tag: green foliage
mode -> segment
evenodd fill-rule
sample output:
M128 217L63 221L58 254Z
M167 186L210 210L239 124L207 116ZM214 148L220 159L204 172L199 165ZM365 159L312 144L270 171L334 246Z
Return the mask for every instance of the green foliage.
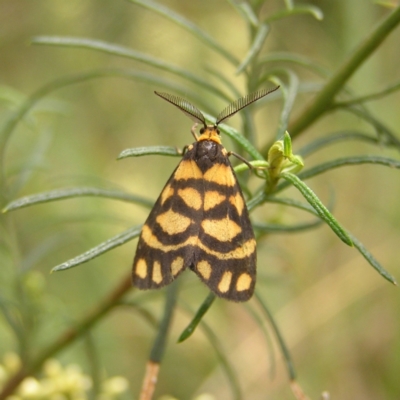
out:
M79 12L67 4L42 9L60 23L58 28L36 14L36 28L24 31L33 46L18 49L21 59L15 58L13 40L20 46L22 41L10 31L9 59L15 59L21 71L1 67L8 85L0 86L0 156L1 238L0 351L17 350L22 362L4 378L0 371L0 399L24 391L24 381L40 387L35 377L48 360L67 348L66 359L76 359L91 371L91 398L103 398L102 368L132 377L131 388L136 397L139 392L149 346L151 362L166 362L156 394L170 394L179 398L195 398L194 392L211 391L221 398L245 399L266 397L266 392L284 399L288 385L270 384L257 356L273 360L276 346L283 358L294 395L300 398L294 365L303 372L301 384L314 394L329 389L335 398L389 398L399 391L397 376L399 362L387 359L384 367L377 362L376 369L359 364L363 347L355 345L351 352L360 382L353 384L339 372L344 368L333 351L330 359L313 359L313 328L306 323L318 309L301 309L309 292L331 320L334 291L321 290L336 283L342 291L347 279L354 285L353 296L338 293L345 301L337 313L350 320L368 314L359 335L381 320L373 314L357 311L356 299L370 297L380 286L379 275L370 280L364 259L386 280L396 285L396 280L377 259L392 271L397 262L398 230L388 228L397 224L399 148L397 101L400 77L390 66L399 64L395 29L400 21L400 6L388 11L377 5L339 1L322 7L290 1L208 2L166 5L152 1L132 0L108 5L83 1ZM281 88L238 114L231 122L233 126L220 125L226 148L248 159L255 173L251 174L246 163L235 166L251 212L258 241L258 281L255 299L245 306L230 305L207 294L198 281L183 276L166 290L140 293L130 289L130 269L133 247L125 244L139 236L142 222L162 184L174 167L165 156L180 156L189 139L188 121L151 97L154 90L162 88L187 99L200 108L208 121L215 122L215 110L250 92L273 85ZM381 348L392 354L398 325L393 301L385 300L388 336ZM110 25L100 30L70 30L77 20L86 22L88 16L106 19ZM351 19L363 11L375 24L362 24L353 39L355 20L347 26L349 33L337 21L344 15ZM116 324L97 331L95 325L116 311ZM308 332L304 356L296 352L303 328ZM39 65L24 69L23 56L31 51ZM372 341L377 349L365 363L372 365L381 349L378 334ZM294 308L295 312L274 319L271 309ZM66 270L87 262L89 266L44 277L44 272ZM343 335L352 333L356 325L351 322L340 329ZM327 180L340 200L325 195ZM356 278L343 274L349 258ZM221 366L228 382L222 386L216 367ZM366 61L374 54L376 66L366 71ZM352 43L353 52L339 51L343 44ZM71 345L83 338L85 352ZM244 338L253 336L253 330L260 334L251 345ZM349 343L343 340L341 353L348 355ZM321 226L328 226L342 241L338 241ZM131 310L133 322L122 315L124 309ZM387 167L379 177L371 167ZM62 26L63 15L70 15L70 25ZM325 331L316 340L324 351L323 339ZM303 232L295 241L288 233ZM168 343L167 334L171 329L175 339ZM367 249L369 245L380 254L376 257ZM389 286L383 286L382 293L392 293ZM370 379L380 367L380 378ZM81 197L107 199L106 203ZM286 234L281 242L274 233ZM326 347L335 348L336 342L331 340ZM33 36L46 31L58 34ZM276 374L282 376L279 359ZM165 296L164 308L157 302ZM358 173L349 166L361 166ZM95 305L87 312L87 302ZM378 9L382 19L374 18Z

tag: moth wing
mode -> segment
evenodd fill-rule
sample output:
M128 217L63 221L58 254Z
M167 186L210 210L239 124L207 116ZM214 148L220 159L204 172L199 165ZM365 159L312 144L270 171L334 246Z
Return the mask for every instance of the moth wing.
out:
M197 241L202 210L203 186L198 183L202 178L202 174L192 157L192 150L188 150L185 155L171 176L157 200L144 225L140 236L133 264L132 279L134 285L140 289L150 289L159 288L172 282L187 266L192 264L194 259L194 251Z
M246 301L251 297L254 291L256 276L256 242L243 195L233 169L227 156L221 156L214 165L204 175L204 210L199 229L199 237L194 264L191 267L205 284L218 296L235 301Z

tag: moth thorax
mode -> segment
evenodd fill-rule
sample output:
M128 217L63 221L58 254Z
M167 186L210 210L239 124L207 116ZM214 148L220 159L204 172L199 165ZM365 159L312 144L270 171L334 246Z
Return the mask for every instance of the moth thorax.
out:
M198 161L201 160L212 162L216 159L219 153L219 144L212 140L207 140L203 139L203 140L198 142L197 145L196 154L196 158Z

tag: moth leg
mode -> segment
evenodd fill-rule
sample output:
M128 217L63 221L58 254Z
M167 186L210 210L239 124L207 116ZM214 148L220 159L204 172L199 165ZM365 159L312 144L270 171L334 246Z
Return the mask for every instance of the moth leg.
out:
M183 150L181 150L177 148L177 151L183 156L185 154L189 147L189 145L185 145L182 149Z
M230 151L227 153L227 157L228 156L232 155L236 157L248 166L251 171L254 171L254 167L243 157L235 152Z
M191 131L191 132L194 137L196 141L198 141L198 137L196 131L196 130L198 123L196 123L192 126Z

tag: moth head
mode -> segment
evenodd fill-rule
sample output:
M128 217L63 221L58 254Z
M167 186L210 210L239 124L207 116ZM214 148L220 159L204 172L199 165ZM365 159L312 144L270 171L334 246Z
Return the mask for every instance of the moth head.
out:
M207 125L206 127L202 127L199 132L200 136L196 139L199 141L206 140L211 140L219 144L221 144L220 132L217 125L215 124L213 125Z

